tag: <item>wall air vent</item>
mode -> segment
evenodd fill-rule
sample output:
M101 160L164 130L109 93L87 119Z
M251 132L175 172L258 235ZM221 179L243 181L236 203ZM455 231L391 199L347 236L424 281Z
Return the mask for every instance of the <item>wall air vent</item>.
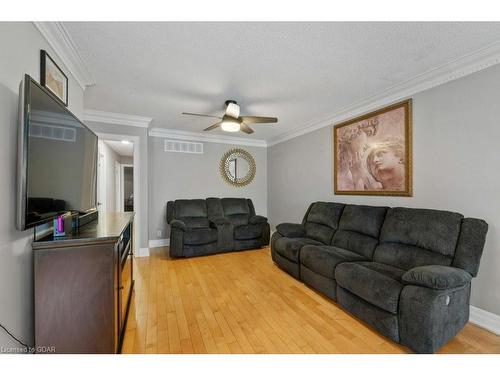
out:
M49 139L59 141L72 142L76 142L76 129L67 127L49 125L32 123L29 128L29 136L32 137Z
M203 143L193 142L181 141L175 140L165 139L164 144L164 152L175 152L186 153L199 154L203 154Z

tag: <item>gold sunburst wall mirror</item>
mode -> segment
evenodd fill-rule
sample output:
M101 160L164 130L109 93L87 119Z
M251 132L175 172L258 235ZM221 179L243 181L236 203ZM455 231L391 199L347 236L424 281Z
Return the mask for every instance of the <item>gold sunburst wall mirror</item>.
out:
M256 173L256 164L252 155L246 150L238 148L233 148L224 153L220 163L220 173L225 182L236 187L242 187L251 183L255 177Z

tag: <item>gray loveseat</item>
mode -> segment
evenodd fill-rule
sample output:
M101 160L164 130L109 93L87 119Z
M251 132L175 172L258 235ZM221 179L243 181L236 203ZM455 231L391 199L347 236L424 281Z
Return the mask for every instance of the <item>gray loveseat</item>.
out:
M255 214L255 210L251 200L242 198L209 198L205 199L185 199L167 202L166 222L170 225L170 257L186 257L204 255L237 250L241 250L261 247L269 244L270 231L267 218Z
M314 202L308 209L301 224L279 224L271 239L271 251L274 262L288 273L334 300L349 312L366 322L385 336L408 347L417 353L433 353L460 331L468 321L471 279L477 275L488 226L484 220L464 217L459 213L425 209L376 207L325 202Z

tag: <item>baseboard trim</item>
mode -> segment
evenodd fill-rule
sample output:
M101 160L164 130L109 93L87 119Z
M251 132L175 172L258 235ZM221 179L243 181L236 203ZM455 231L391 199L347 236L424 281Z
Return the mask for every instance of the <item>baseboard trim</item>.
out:
M470 313L469 322L473 323L497 335L500 335L500 316L490 312L481 309L471 305L470 308Z
M139 248L135 253L135 257L149 257L149 248L147 247L143 248Z
M164 239L149 240L149 248L153 248L160 247L169 246L169 243L170 239L168 238Z

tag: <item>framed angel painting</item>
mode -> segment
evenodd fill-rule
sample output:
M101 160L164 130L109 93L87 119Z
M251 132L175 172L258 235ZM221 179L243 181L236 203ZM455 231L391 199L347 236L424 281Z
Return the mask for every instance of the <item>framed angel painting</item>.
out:
M335 194L356 195L377 195L412 196L412 103L410 99L349 120L334 126L334 186Z

